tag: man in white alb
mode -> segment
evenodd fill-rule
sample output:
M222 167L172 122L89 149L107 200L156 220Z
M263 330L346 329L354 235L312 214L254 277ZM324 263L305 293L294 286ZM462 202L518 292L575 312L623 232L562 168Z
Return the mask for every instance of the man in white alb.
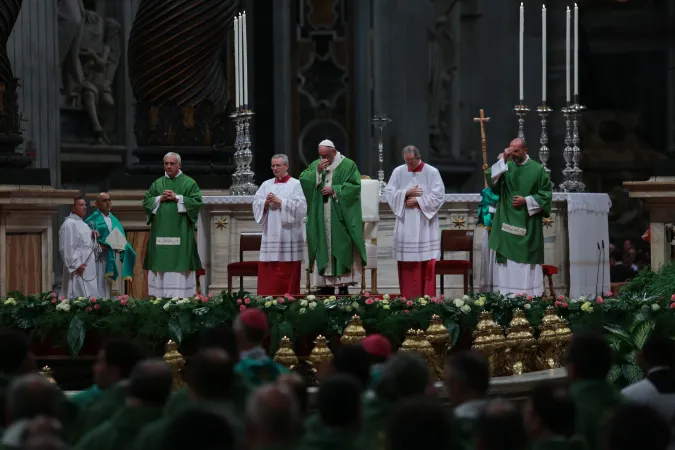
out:
M420 152L417 147L410 145L403 149L404 164L394 169L385 192L387 201L396 217L394 233L394 255L398 263L398 272L401 295L407 298L415 298L426 295L436 296L435 263L440 254L440 230L438 212L444 201L445 187L438 170L422 161Z
M86 213L86 201L81 197L74 197L71 215L67 216L59 231L59 250L63 260L63 279L61 295L67 298L88 297L100 297L105 293L99 292L99 284L96 263L97 259L101 253L101 248L97 241L98 235L83 219Z
M303 220L307 211L307 204L299 181L288 174L288 158L284 153L272 156L271 167L275 177L264 182L256 192L253 202L253 211L256 222L263 225L263 230L258 269L258 283L257 294L266 296L270 295L275 296L287 294L300 294L301 265L305 248L303 230Z

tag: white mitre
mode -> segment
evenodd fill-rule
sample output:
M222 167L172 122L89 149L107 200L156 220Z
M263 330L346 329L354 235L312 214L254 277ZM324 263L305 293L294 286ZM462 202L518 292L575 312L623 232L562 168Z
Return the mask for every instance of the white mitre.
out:
M336 148L335 147L332 141L327 139L324 140L319 143L319 147L323 146L332 148Z

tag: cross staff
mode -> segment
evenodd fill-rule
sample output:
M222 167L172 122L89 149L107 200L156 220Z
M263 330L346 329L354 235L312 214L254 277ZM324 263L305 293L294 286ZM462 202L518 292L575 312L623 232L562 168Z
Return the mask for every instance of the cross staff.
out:
M481 143L482 151L483 163L484 171L488 164L487 157L486 141L485 128L485 123L490 121L490 117L485 117L483 109L480 109L479 116L478 118L474 118L473 121L480 123L481 135ZM485 180L485 187L487 187L487 180Z

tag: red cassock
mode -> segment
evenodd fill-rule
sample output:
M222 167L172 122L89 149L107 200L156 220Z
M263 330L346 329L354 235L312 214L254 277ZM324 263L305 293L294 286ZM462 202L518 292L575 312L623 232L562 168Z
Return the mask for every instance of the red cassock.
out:
M258 262L258 281L257 294L260 296L281 296L285 294L300 295L301 268L301 261L292 261L288 262Z
M411 299L421 297L425 295L436 296L436 282L435 267L436 259L426 261L410 261L406 262L402 261L398 261L398 273L401 295L406 298Z

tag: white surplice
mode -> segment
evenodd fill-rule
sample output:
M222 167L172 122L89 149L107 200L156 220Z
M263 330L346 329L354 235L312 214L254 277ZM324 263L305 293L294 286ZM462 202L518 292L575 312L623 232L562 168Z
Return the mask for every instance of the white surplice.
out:
M259 261L270 262L303 261L305 247L303 231L304 226L303 221L307 211L307 204L299 180L291 178L285 183L281 182L275 183L275 178L264 182L256 192L253 202L253 211L256 222L263 225L262 238ZM268 193L273 193L281 199L281 208L274 208L271 204L269 209L265 210L265 201Z
M410 172L405 164L394 169L385 191L385 196L388 203L396 217L394 232L394 256L397 261L427 261L440 258L440 230L438 212L444 202L445 188L438 170L425 163L420 172ZM405 207L406 193L411 187L419 186L423 193L418 199L419 208L409 208Z
M517 263L507 259L507 264L498 264L493 257L493 278L494 290L502 294L524 294L534 296L541 296L543 292L543 274L542 265L536 264ZM493 184L497 182L503 173L508 172L508 165L503 159L499 159L499 161L492 166L491 172ZM540 206L532 196L526 196L526 207L530 216L537 214L541 211ZM530 158L526 154L526 159L521 165L528 164ZM499 230L493 230L493 232L502 232Z
M356 248L353 245L353 262L351 267L351 271L346 273L341 276L321 276L318 270L313 270L313 286L318 287L341 287L359 285L362 279L361 273L363 268L361 256ZM332 202L328 202L324 204L324 222L327 244L328 263L324 269L324 273L332 273L332 265L333 261L332 252L331 216ZM334 171L345 158L340 152L336 152L336 156L331 164L326 170L325 187L332 186L332 180ZM317 172L316 179L316 187L321 184L322 173ZM346 243L338 243L338 245L343 245Z
M102 273L97 270L97 259L101 253L101 248L96 240L92 235L92 230L81 218L72 212L65 220L59 231L59 250L63 260L63 281L61 295L67 298L88 297L104 297L106 292L99 292L99 278L104 274L105 266ZM76 271L82 264L86 265L82 275L78 275Z
M161 298L171 298L178 297L182 298L191 297L196 294L196 277L194 271L178 272L166 272L148 271L148 295L152 297ZM177 211L179 214L186 213L183 195L176 194ZM152 214L156 214L161 203L161 196L155 196ZM183 175L180 169L176 177ZM170 178L166 172L165 177Z

